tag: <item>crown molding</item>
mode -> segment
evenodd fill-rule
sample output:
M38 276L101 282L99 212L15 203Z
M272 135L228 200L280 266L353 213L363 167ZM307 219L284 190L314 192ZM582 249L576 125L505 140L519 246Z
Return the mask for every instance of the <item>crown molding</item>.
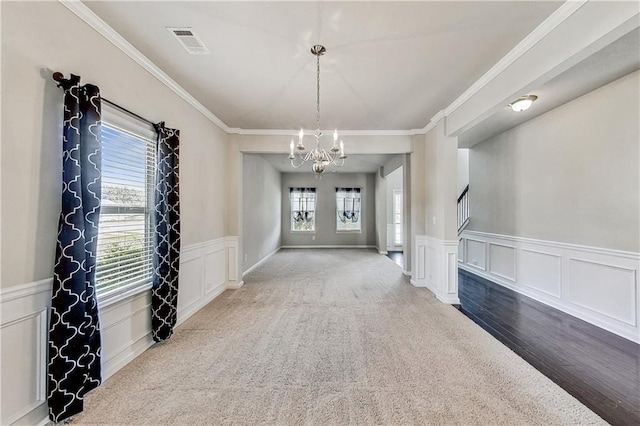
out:
M519 43L489 70L447 107L444 110L445 117L449 115L476 94L483 88L541 40L567 19L580 8L590 0L567 0ZM436 119L437 115L431 120Z
M411 136L416 134L414 130L339 130L339 136ZM272 136L298 136L299 130L277 129L232 129L232 133L243 135ZM333 129L320 130L325 135L329 135L333 133ZM312 133L305 133L305 136L312 136Z
M519 43L489 70L448 106L434 115L424 128L407 130L344 130L339 133L344 136L403 136L424 135L434 128L440 120L449 115L472 97L558 26L590 0L568 0L555 11ZM63 5L169 88L222 130L228 134L253 135L266 136L270 135L285 136L296 136L299 130L274 129L252 129L232 128L227 125L181 86L138 50L122 36L86 6L79 0L57 0Z
M233 129L228 126L175 81L150 60L130 43L121 35L86 6L80 0L57 0L63 5L124 53L132 59L207 118L221 129L227 133L231 133Z

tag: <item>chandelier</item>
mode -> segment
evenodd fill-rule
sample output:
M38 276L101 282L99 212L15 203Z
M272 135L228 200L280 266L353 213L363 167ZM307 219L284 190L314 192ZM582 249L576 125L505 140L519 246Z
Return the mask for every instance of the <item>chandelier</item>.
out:
M320 146L320 139L322 135L320 128L320 58L326 51L325 47L321 45L314 45L311 49L311 53L316 56L317 64L317 112L316 116L317 122L317 127L314 133L316 141L316 147L310 151L305 152L306 148L303 144L304 129L300 129L298 143L296 146L292 138L291 142L289 158L293 167L298 168L310 161L312 162L312 171L316 174L320 174L324 172L327 165L333 165L339 167L344 166L344 161L347 157L344 153L344 145L341 139L338 146L338 135L337 130L334 130L333 137L333 145L328 152Z

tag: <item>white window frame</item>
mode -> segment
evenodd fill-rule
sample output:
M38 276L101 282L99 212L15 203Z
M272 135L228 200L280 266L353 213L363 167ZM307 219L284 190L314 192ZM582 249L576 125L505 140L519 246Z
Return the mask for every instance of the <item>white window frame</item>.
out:
M335 190L336 214L335 218L336 222L335 229L337 233L362 233L362 217L363 213L362 202L363 192L362 188L355 188L336 187ZM341 220L339 219L341 208L339 198L339 193L341 189L344 189L357 191L358 197L357 195L357 206L359 214L358 221L353 223L358 223L358 229L339 229L340 224L342 224ZM341 197L340 199L344 199L346 197ZM354 200L354 207L356 203Z
M394 232L394 246L396 247L403 246L403 212L404 208L403 203L403 189L393 189L393 201L392 209Z
M289 204L290 210L289 214L290 228L291 233L316 233L316 215L318 203L318 197L317 188L307 187L289 187L289 194L290 200ZM295 229L294 211L301 211L296 209L296 207L301 208L298 206L294 206L294 192L304 193L300 191L296 191L296 189L301 189L308 192L313 194L313 206L312 225L311 229ZM299 201L301 197L297 197Z
M152 285L154 230L154 183L156 172L156 163L155 159L157 134L152 126L122 111L103 102L102 107L102 126L134 137L146 142L144 191L146 196L143 213L144 217L144 235L142 245L143 254L140 260L144 266L139 269L133 271L125 284L107 290L101 286L100 277L100 260L104 253L100 251L102 242L109 233L107 226L100 226L98 233L98 252L96 282L96 291L98 303L102 306L106 306L150 289ZM105 154L103 148L103 177L102 182L103 198L106 202L104 188L114 181L105 178ZM102 203L101 212L101 222L106 219L110 209L114 207ZM140 279L135 279L136 274L140 274ZM123 178L122 185L127 184Z

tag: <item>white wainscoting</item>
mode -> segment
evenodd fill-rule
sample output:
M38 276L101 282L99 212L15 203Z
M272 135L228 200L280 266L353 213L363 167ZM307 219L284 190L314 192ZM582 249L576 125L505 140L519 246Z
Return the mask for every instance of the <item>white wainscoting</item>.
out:
M415 287L425 287L432 291L441 302L451 304L459 304L458 291L458 275L457 271L458 247L459 243L457 240L451 241L446 241L424 236L416 236L415 240L413 274L411 282Z
M606 249L478 232L465 230L461 235L459 262L460 267L572 315L640 344L640 291L638 281L640 266L640 254Z
M2 393L0 425L45 423L48 415L46 401L46 358L48 335L48 324L52 279L7 288L0 293L0 336L2 367L1 383ZM203 243L183 247L181 251L178 304L178 324L182 323L226 289L238 287L237 276L238 237L225 237ZM150 312L151 292L147 289L120 300L103 304L99 302L102 340L102 361L103 379L108 378L152 345Z

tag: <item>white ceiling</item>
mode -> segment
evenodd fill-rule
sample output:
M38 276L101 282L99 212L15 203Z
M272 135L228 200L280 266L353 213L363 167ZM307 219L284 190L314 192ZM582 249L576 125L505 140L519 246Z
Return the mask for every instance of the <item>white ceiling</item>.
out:
M519 113L515 113L507 106L459 136L458 141L459 148L469 148L491 137L531 119L589 92L594 90L640 68L640 29L636 29L598 51L564 72L528 93L537 95L538 99L529 110Z
M532 1L488 2L294 2L86 1L86 5L230 127L249 129L276 129L315 128L315 57L308 51L313 44L320 43L326 45L327 53L321 60L321 95L322 127L355 130L406 130L424 127L432 116L452 102L556 9L562 2ZM206 56L189 55L164 27L192 27L213 54Z

